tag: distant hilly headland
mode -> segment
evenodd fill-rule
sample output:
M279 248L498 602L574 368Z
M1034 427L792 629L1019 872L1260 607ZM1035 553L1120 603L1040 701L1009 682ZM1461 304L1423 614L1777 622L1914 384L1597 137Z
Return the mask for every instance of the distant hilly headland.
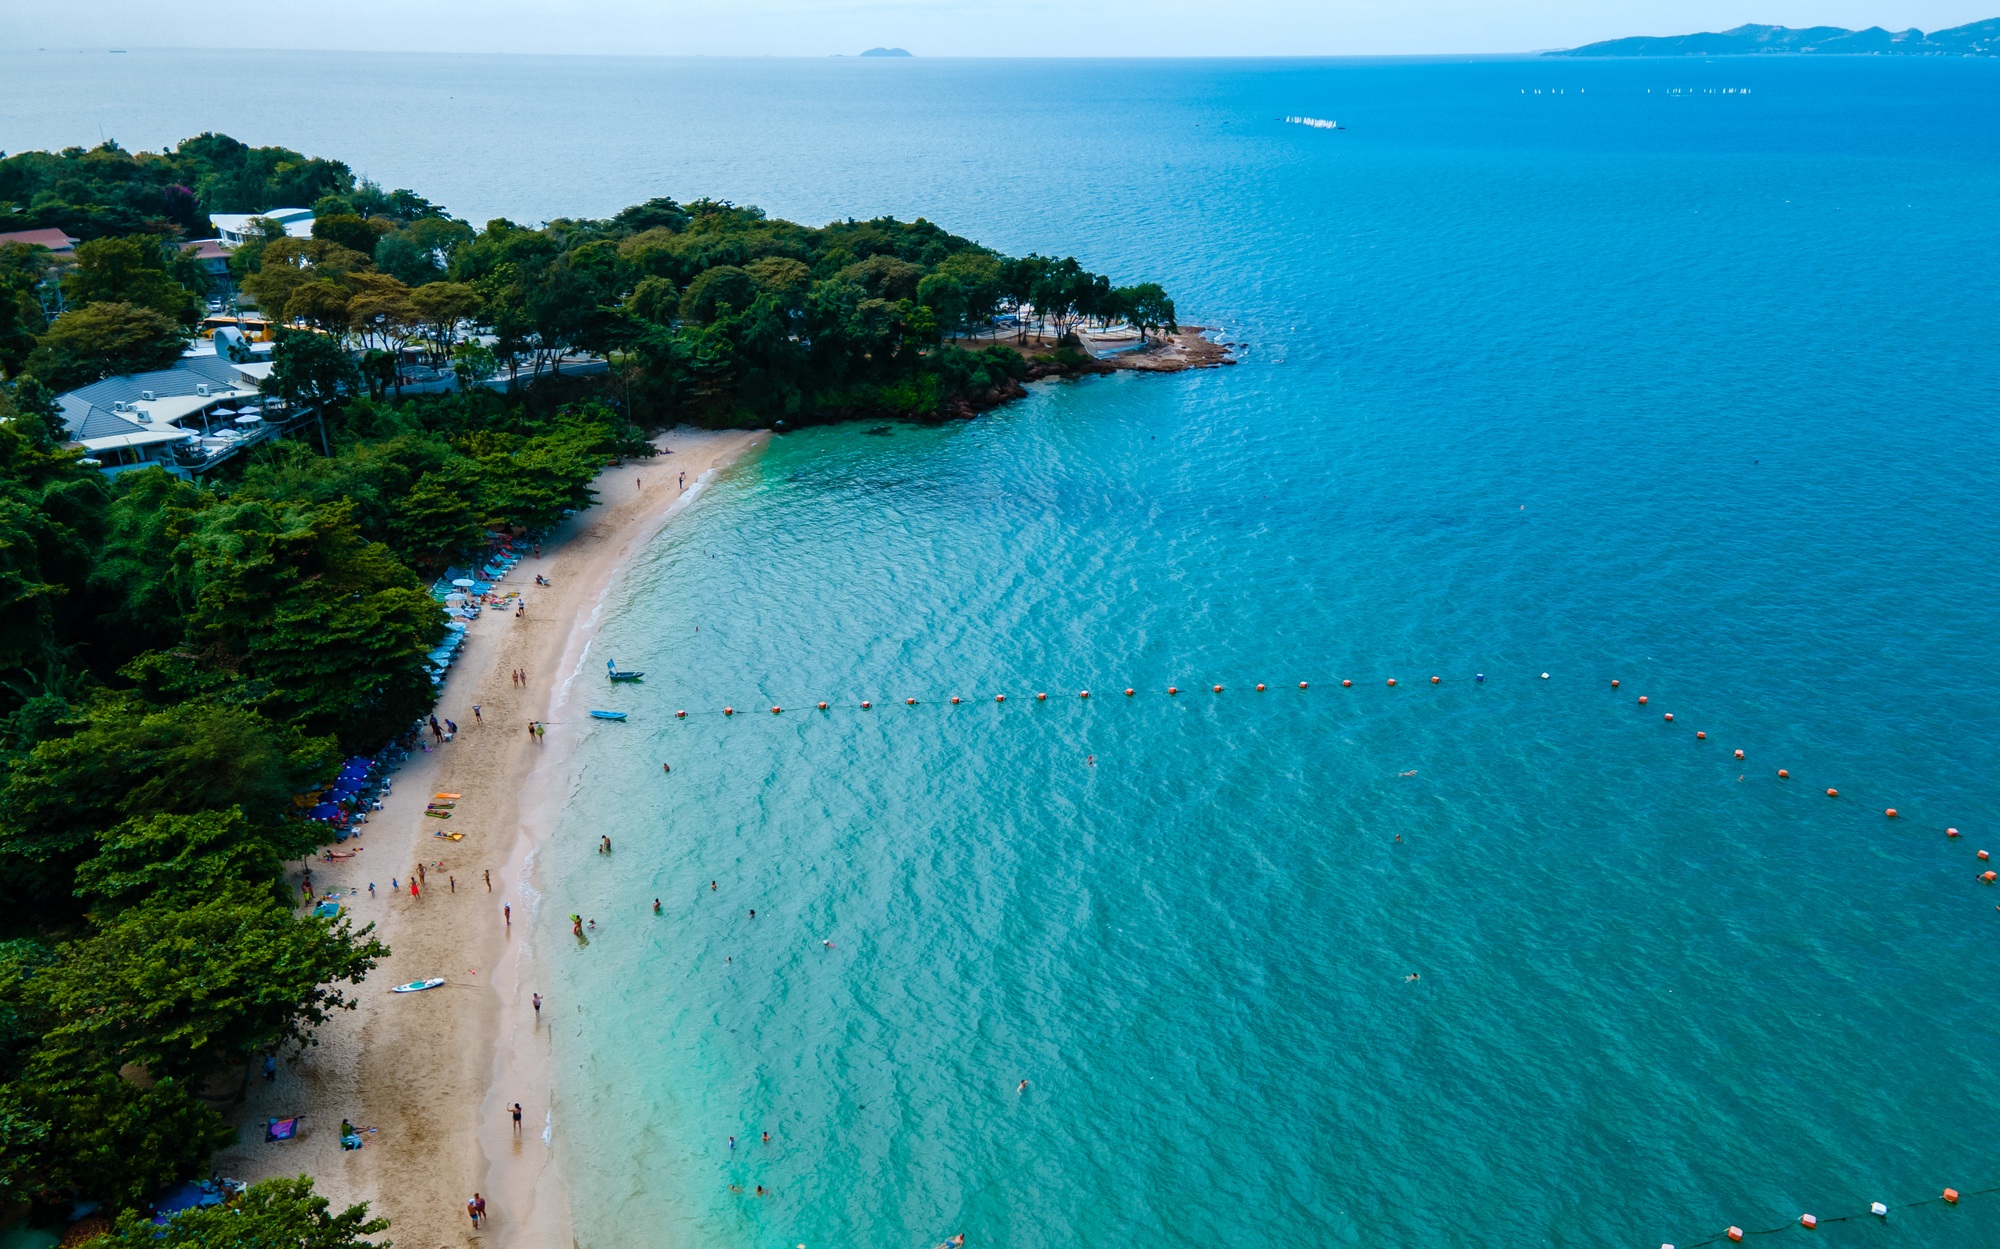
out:
M1894 32L1878 27L1856 30L1827 26L1803 28L1747 24L1725 31L1661 37L1629 37L1547 52L1545 56L1574 57L1704 56L1762 54L1916 55L1933 56L2000 56L2000 17L1925 34L1915 28Z

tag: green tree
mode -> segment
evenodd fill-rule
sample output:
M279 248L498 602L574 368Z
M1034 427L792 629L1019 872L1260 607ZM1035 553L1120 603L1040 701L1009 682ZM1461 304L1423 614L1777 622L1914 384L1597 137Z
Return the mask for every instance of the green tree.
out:
M37 1198L61 1202L82 1193L117 1208L141 1205L168 1185L200 1172L212 1152L235 1138L234 1130L180 1081L168 1078L146 1084L124 1079L114 1071L92 1070L78 1073L42 1072L0 1086L0 1198L9 1204Z
M332 242L364 256L373 257L381 240L394 231L394 223L380 219L367 219L350 212L316 216L313 223L312 234L314 238Z
M272 353L272 371L260 385L264 393L301 407L323 408L360 389L360 380L352 359L336 340L326 335L304 331L279 331Z
M76 875L78 895L127 906L152 896L190 900L212 895L239 881L279 881L285 860L309 854L321 835L304 821L291 820L259 826L246 818L239 807L182 814L154 814L125 820L100 835L98 853L80 866Z
M471 474L435 470L419 478L395 505L395 540L391 543L400 557L416 568L438 570L473 550L486 533L471 498L476 487L465 479Z
M105 377L167 368L180 358L191 337L185 326L153 309L122 303L95 303L63 313L44 334L26 367L53 390L63 392Z
M297 851L308 833L304 825L285 833L282 823L293 809L292 796L324 782L337 768L340 755L333 742L278 725L250 709L195 697L153 707L133 693L104 691L74 711L62 725L63 735L42 742L8 768L0 794L0 878L8 892L49 903L72 895L75 869L98 849L98 831L157 814L189 815L215 809L237 808L285 852Z
M157 236L90 240L77 245L74 263L60 279L66 300L75 307L93 303L122 304L146 308L191 328L200 318L201 305L194 292L175 279L170 270L170 263Z
M336 1215L327 1200L313 1192L313 1181L303 1174L295 1179L276 1178L253 1184L240 1200L228 1206L203 1207L178 1213L163 1229L136 1212L127 1212L112 1233L92 1243L92 1249L374 1249L376 1243L363 1238L388 1229L389 1220L369 1217L367 1203L350 1206Z
M93 935L60 946L56 961L29 982L24 992L52 1019L30 1063L30 1070L112 1069L136 1063L152 1077L194 1078L247 1063L255 1052L288 1043L309 1045L332 1011L354 1007L340 986L357 984L388 952L368 926L356 932L348 921L295 915L264 886L240 881L208 897L152 898L120 913Z

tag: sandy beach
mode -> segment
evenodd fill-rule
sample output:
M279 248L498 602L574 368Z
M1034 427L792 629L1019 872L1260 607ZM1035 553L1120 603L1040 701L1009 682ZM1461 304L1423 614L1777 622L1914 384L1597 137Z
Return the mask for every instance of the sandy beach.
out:
M463 655L450 672L435 713L458 723L456 738L415 757L395 775L393 793L346 848L360 851L350 860L312 864L316 887L360 890L347 901L357 925L372 922L393 953L353 995L359 1004L322 1028L318 1047L282 1059L275 1083L254 1076L238 1114L240 1142L215 1156L217 1171L248 1180L309 1173L336 1209L360 1200L393 1222L387 1236L404 1249L477 1243L558 1245L571 1243L563 1188L550 1165L555 1118L547 1039L530 1001L534 991L550 996L533 954L534 864L565 794L578 702L568 696L603 601L625 560L742 453L762 443L763 433L675 430L654 441L672 454L607 470L596 483L600 504L570 520L509 575L504 588L522 591L525 615L491 608L470 625ZM298 1140L265 1143L266 1118L304 1116ZM436 791L461 794L450 822L424 817L424 805ZM390 985L443 976L446 986L419 994L390 995ZM339 1149L342 1117L365 1129L362 1150ZM474 1229L465 1202L477 1190L488 1201L488 1226ZM407 880L420 862L426 870L421 898L410 897ZM540 744L526 730L531 719L550 722ZM515 1134L509 1107L523 1104L523 1128ZM437 833L466 833L455 843Z

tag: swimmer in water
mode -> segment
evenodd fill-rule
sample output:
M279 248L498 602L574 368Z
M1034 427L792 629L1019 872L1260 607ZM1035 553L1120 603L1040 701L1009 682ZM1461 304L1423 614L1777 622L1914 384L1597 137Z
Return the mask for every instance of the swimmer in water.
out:
M1029 1081L1023 1078L1017 1086L1017 1095L1024 1093Z
M762 1143L769 1144L770 1138L768 1131L761 1132L761 1139Z
M663 773L670 773L671 771L670 765L663 763Z
M833 943L828 939L823 939L823 947L829 949L833 948Z
M1094 754L1087 756L1087 766L1094 766Z
M587 928L594 931L597 926L594 917L588 921Z
M753 919L756 917L756 913L754 909L750 909L749 912L749 918Z
M662 912L662 907L660 899L656 898L653 902L653 913L659 916Z
M1417 775L1417 770L1413 769L1399 773L1399 776L1404 777L1413 777Z
M711 890L712 892L717 890L717 882L711 880Z
M1420 978L1419 974L1413 972L1406 976L1406 983L1417 982Z

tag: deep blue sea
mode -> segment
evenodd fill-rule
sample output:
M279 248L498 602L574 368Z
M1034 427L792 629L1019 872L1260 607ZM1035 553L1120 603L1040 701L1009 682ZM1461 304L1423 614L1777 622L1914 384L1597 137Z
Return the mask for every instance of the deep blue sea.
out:
M739 465L633 564L590 656L648 670L644 686L577 695L632 712L583 743L580 783L545 863L544 933L560 1076L555 1124L583 1246L994 1246L1651 1246L1861 1212L1817 1232L1829 1245L2000 1246L2000 1195L1867 1218L1866 1207L2000 1185L2000 891L1979 885L1976 849L2000 846L2000 412L2000 62L1876 59L1181 62L685 61L170 54L0 56L0 139L10 149L113 137L152 147L208 127L330 155L475 218L604 214L649 195L724 197L802 220L920 214L1007 251L1071 254L1120 281L1162 280L1187 319L1245 345L1234 369L1055 385L970 424L796 432ZM572 910L599 920L587 948L562 928ZM1339 132L1280 124L1286 113L1338 119Z

